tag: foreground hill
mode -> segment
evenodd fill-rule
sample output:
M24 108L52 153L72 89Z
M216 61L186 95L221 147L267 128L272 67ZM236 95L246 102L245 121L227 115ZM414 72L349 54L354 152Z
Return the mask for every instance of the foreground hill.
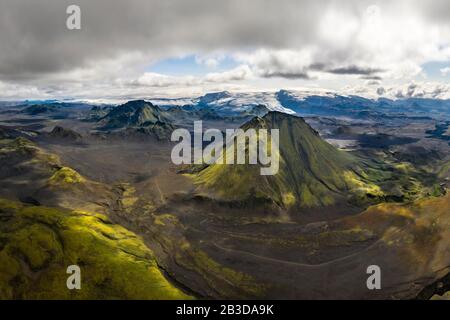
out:
M1 236L0 259L0 299L186 299L190 297L174 287L164 278L155 261L153 254L135 234L112 222L104 215L83 211L74 211L38 206L25 205L21 203L0 199L0 232ZM81 267L82 290L68 290L66 286L67 275L66 268L74 264Z

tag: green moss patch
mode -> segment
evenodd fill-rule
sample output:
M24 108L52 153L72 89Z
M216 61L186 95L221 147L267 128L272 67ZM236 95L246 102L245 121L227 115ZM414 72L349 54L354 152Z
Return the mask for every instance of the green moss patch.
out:
M49 183L53 185L64 185L77 184L84 183L86 180L78 173L74 170L68 167L62 167L54 173L52 177L50 178Z
M142 240L133 233L118 225L112 224L106 216L90 212L62 210L48 207L26 206L20 203L0 199L0 299L185 299L189 297L171 284L163 275L157 265L152 252L144 244ZM81 290L68 290L66 284L67 277L66 270L68 265L78 265L81 269Z

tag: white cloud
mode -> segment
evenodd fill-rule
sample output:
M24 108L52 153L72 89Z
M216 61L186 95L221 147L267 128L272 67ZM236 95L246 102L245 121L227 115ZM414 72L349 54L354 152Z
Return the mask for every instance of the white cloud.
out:
M440 69L440 71L442 75L442 76L446 76L450 74L450 67L448 67Z
M437 82L410 82L402 85L384 86L380 85L368 86L347 86L341 89L340 92L350 95L358 95L376 99L382 97L393 99L418 98L445 99L450 99L450 85Z
M214 69L218 67L221 62L225 57L225 55L223 54L213 54L211 55L196 55L195 58L196 63L200 65L204 65L210 69Z
M151 87L158 87L181 86L188 86L197 85L201 84L201 80L195 77L191 76L169 76L161 74L148 72L139 77L137 80L131 82L133 85L137 85Z
M326 79L331 78L328 73L342 75L352 75L356 78L366 75L374 75L391 80L408 81L423 75L422 65L431 61L450 61L450 24L440 24L431 22L413 5L408 5L403 1L399 1L394 4L381 2L377 5L364 6L364 2L360 5L355 5L352 11L347 7L342 8L342 3L324 6L323 14L320 18L314 41L303 43L299 49L294 44L288 49L261 49L253 52L234 55L241 61L248 63L257 75L264 77L283 77L293 79L299 78Z
M162 74L149 72L145 73L137 79L130 82L130 84L136 86L159 87L184 86L197 86L209 83L223 83L246 80L253 76L250 68L246 65L241 65L231 70L218 73L209 73L204 76L199 77L191 76L170 76Z
M233 57L237 60L249 64L256 75L267 78L273 77L298 78L308 78L308 68L313 61L312 53L309 49L304 49L299 51L289 50L276 50L260 49L251 53L236 53Z
M20 85L8 83L0 81L0 97L4 100L17 100L22 99L20 100L33 99L48 99L53 97L52 91L48 90L47 91L42 90L35 86L29 85Z
M204 79L207 82L214 82L218 83L234 81L239 81L246 80L250 79L253 75L253 73L247 65L241 65L237 67L228 71L226 71L218 73L210 73L205 76Z

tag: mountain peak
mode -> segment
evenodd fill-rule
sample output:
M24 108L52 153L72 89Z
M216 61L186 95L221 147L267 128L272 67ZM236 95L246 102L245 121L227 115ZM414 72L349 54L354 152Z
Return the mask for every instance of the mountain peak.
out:
M116 108L123 108L123 109L127 108L136 110L146 108L146 107L158 110L160 110L160 108L149 101L141 100L131 100L127 102L126 103L119 106Z
M80 134L73 130L69 129L59 126L55 126L53 130L49 133L49 136L60 139L77 140L81 139L82 137Z
M163 111L158 107L149 102L142 100L133 100L114 108L101 120L103 123L105 128L112 129L131 127L141 127L150 124L169 122Z
M315 135L318 135L318 133L308 125L302 117L288 114L282 112L276 111L268 111L265 115L261 116L257 116L253 118L242 126L243 129L254 128L276 129L280 129L285 121L290 127L294 124L301 125L304 129L309 131Z
M115 130L126 136L141 135L149 135L154 136L159 140L165 140L170 137L170 133L174 130L174 126L171 121L169 115L164 111L150 102L142 100L134 100L114 108L103 117L100 121L100 129L105 130Z
M198 173L195 178L200 190L215 198L227 201L252 202L261 203L261 201L268 202L284 208L307 208L325 206L333 206L347 202L347 195L355 183L352 168L356 161L351 155L337 149L322 139L317 132L313 129L300 117L294 116L279 112L273 111L262 117L255 117L241 127L245 129L275 129L279 129L279 144L280 166L278 173L272 176L263 176L259 175L261 165L215 164L209 165Z

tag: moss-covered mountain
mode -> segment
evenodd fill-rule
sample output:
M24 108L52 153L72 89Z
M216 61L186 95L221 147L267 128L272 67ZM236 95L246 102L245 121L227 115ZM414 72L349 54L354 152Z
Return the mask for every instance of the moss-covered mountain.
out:
M114 108L105 116L99 121L100 126L102 130L127 130L127 135L130 135L130 130L139 133L153 135L159 139L167 139L174 129L174 127L165 111L149 102L142 100L138 100L134 101L130 101Z
M241 127L245 130L250 128L259 129L279 129L279 172L272 176L260 176L261 165L231 165L213 164L202 169L193 176L199 187L200 192L222 200L240 201L247 200L268 201L282 207L309 207L334 205L353 197L376 197L382 194L381 188L364 178L357 158L348 153L339 150L322 139L302 118L277 112L271 112L261 118L257 116Z
M27 205L17 202L0 199L0 299L185 299L190 298L167 281L159 269L152 253L136 235L120 226L112 223L105 215L89 212ZM78 265L81 269L81 290L68 290L66 284L67 277L66 268L71 265Z

